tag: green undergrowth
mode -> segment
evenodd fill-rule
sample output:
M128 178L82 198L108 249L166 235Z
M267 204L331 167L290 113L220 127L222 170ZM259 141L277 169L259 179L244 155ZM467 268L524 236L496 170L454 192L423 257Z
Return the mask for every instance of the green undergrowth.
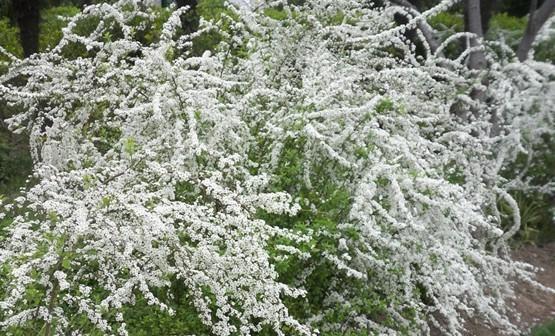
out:
M553 320L548 322L537 327L533 328L530 336L555 336L555 319Z

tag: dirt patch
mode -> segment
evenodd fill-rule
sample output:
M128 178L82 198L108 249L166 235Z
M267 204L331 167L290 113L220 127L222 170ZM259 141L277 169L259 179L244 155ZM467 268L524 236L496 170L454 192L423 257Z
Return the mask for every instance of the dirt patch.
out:
M551 294L536 289L526 284L518 285L516 291L518 296L515 304L517 309L521 314L521 327L528 328L555 319L555 294ZM516 250L513 254L515 259L527 262L535 266L543 268L543 271L538 273L537 280L544 285L555 289L555 242L543 247L527 246Z
M529 330L533 327L555 319L555 294L551 294L533 287L525 283L521 283L515 288L516 298L513 303L515 310L520 313L520 320L517 324L523 332L526 336ZM555 242L542 247L530 246L524 246L514 251L513 256L515 260L523 261L543 269L542 271L538 272L536 279L545 286L555 288ZM471 321L467 324L468 336L499 336L498 332L487 328L476 321Z

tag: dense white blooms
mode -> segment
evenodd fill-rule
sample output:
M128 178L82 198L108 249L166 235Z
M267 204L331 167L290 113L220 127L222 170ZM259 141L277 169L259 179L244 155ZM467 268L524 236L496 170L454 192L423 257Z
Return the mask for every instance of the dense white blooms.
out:
M384 334L428 334L431 325L453 336L462 333L464 318L476 315L512 334L518 332L507 316L506 298L512 294L510 279L517 277L533 282L531 269L508 258L506 240L519 229L518 208L514 212L514 225L502 231L497 205L498 198L516 206L507 189L531 187L523 175L509 182L499 172L553 128L555 103L554 66L532 61L521 63L490 58L491 70L470 72L463 63L465 56L451 61L439 51L417 56L414 43L402 35L406 29L456 3L447 0L401 27L395 26L392 7L372 8L359 1L308 1L302 9L284 6L285 20L275 20L263 14L264 5L252 11L230 9L218 22L203 22L197 35L218 28L224 38L215 51L193 54L190 36L179 35L179 10L169 17L162 30L160 43L145 46L135 38L137 19L152 20L154 14L134 0L120 0L116 5L94 5L70 21L58 48L13 64L9 72L0 77L0 92L23 111L10 120L11 128L30 133L36 183L13 204L19 212L9 229L9 237L1 242L0 261L10 274L0 306L5 318L0 327L14 326L31 319L56 320L59 331L73 331L72 314L84 314L93 326L108 334L127 334L122 308L134 305L139 297L169 314L176 313L158 289L169 289L175 281L185 286L188 300L214 335L250 335L269 327L279 335L310 335L319 330L359 329ZM309 277L327 266L329 284L319 303L322 311L307 311L305 318L291 315L284 298L302 298L311 287ZM315 222L325 198L317 205L305 195L320 192L326 197L347 194L345 206L336 210L334 227L326 230ZM289 282L280 279L276 264L292 258L300 259L305 267ZM487 100L473 101L470 92L488 76ZM289 186L275 183L285 167L299 167ZM279 225L280 217L308 217L303 228ZM342 324L326 322L326 315L339 308L349 311ZM75 31L81 19L99 18L89 35ZM64 57L68 45L83 45L88 57ZM43 291L45 296L37 302L26 302L28 289ZM373 316L367 308L384 301L381 315ZM121 35L107 42L106 33L115 29ZM292 160L287 154L293 147L296 156ZM453 114L453 106L464 113Z

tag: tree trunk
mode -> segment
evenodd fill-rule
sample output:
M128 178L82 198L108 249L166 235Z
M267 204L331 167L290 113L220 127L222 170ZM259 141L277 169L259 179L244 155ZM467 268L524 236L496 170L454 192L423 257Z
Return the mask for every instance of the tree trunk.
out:
M487 0L485 1L481 1L481 19L483 34L484 35L488 32L489 28L489 23L495 9L497 5L497 0Z
M40 4L38 0L12 0L12 8L13 8L17 24L20 30L20 39L24 52L24 56L28 57L34 53L38 52L39 42Z
M481 9L480 0L465 0L465 26L467 32L473 33L477 37L472 38L470 42L470 47L479 47L479 41L483 36L483 32L481 14ZM485 54L482 50L478 50L471 53L469 57L469 62L468 66L472 69L481 69L485 68L486 64Z
M524 35L519 45L517 52L517 56L520 61L526 60L539 31L555 10L555 0L545 0L542 5L538 8L538 0L531 0L530 12L527 27Z

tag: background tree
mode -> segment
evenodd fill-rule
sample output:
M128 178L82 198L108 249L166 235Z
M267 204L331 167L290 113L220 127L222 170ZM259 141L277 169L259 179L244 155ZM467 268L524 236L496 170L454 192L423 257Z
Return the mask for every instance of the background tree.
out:
M524 35L519 45L517 52L517 57L522 61L526 59L539 31L553 13L555 10L555 0L545 0L540 7L537 0L531 0L530 9L527 27Z
M480 39L484 37L482 14L482 8L480 0L465 0L464 16L465 20L465 30L474 34L477 37L471 39L470 44L473 47L479 47ZM480 69L486 67L486 61L484 53L482 50L477 50L470 54L469 63L469 67L472 69Z
M40 1L32 0L12 0L12 6L15 18L20 31L20 39L24 52L24 56L27 57L37 52L39 43L40 19L40 10L41 6Z

